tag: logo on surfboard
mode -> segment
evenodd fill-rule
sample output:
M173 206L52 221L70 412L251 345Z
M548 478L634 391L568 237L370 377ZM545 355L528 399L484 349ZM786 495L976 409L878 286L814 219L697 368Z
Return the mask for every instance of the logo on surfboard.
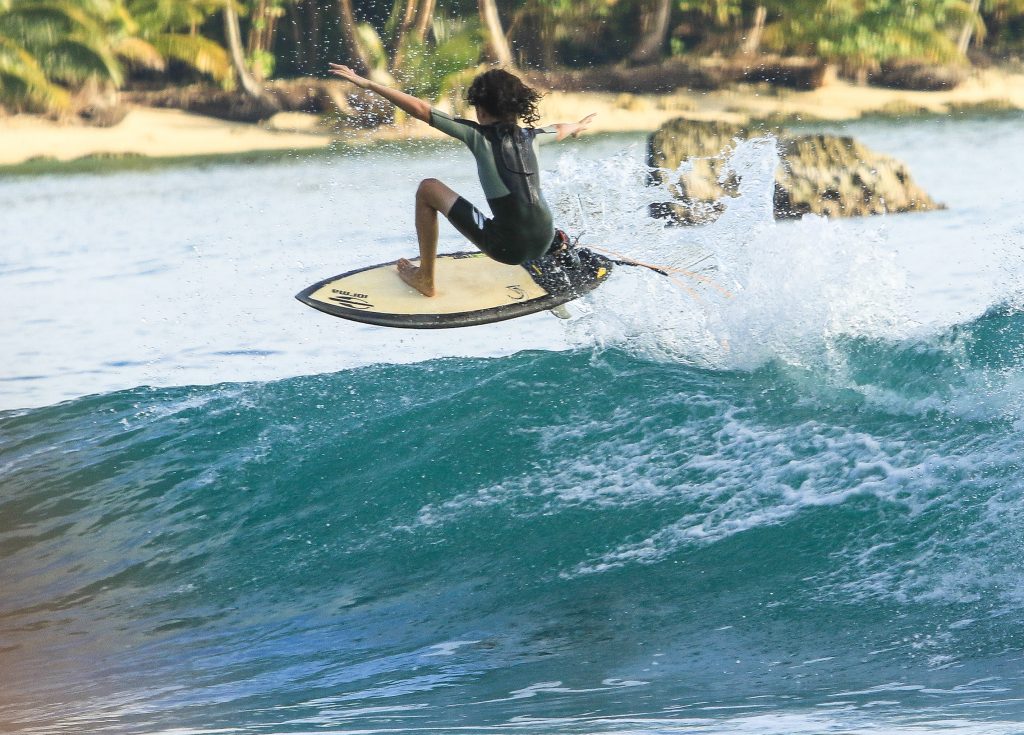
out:
M522 287L518 285L510 285L505 287L509 292L507 295L514 300L521 300L525 298L526 294Z
M344 307L360 310L372 309L373 305L367 301L368 294L350 292L339 289L331 289L335 295L329 297L329 300L338 304Z

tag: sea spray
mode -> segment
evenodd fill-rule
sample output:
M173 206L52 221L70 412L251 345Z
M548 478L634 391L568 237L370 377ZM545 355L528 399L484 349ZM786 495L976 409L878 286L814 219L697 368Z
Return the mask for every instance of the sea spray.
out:
M838 335L904 336L912 326L905 317L906 278L885 246L884 226L859 235L824 218L806 215L801 221L776 223L773 213L774 173L780 162L774 137L740 141L729 155L721 177L738 181L737 195L716 203L724 211L714 223L698 227L681 227L650 215L652 205L678 194L673 183L690 163L684 161L678 170L655 178L634 149L600 160L583 160L571 153L561 156L546 186L560 222L586 244L624 259L662 267L669 277L638 268L622 267L609 284L591 296L578 312L582 317L568 326L575 344L622 345L636 352L714 368L750 370L773 360L801 368L834 368L833 339Z
M629 259L666 267L672 280L643 269L621 268L615 278L586 300L580 317L568 326L577 345L617 346L639 356L720 370L760 373L767 367L793 392L793 400L813 407L836 403L905 416L937 431L951 420L1017 427L1024 418L1024 324L1011 289L1006 301L966 326L919 322L907 316L913 291L887 240L886 218L855 228L812 215L795 222L775 222L772 207L777 150L771 138L739 142L722 175L739 181L737 196L719 201L724 213L711 225L683 228L649 217L650 204L665 199L666 185L650 185L649 172L634 155L583 164L566 155L558 165L553 199L568 222L587 233L584 238ZM696 507L653 533L597 555L564 574L591 574L638 563L655 564L694 545L710 544L757 527L781 523L821 505L859 504L865 496L927 518L933 530L909 558L895 561L881 536L866 528L865 538L847 547L840 577L860 580L854 584L819 578L821 592L865 598L976 600L983 589L1002 588L1015 600L1014 564L1022 560L1015 539L998 530L995 511L986 511L968 523L980 546L953 555L942 540L947 533L942 511L965 504L958 488L964 466L959 458L946 462L954 445L929 446L920 436L913 452L899 440L879 446L872 430L850 432L810 418L795 432L780 437L770 425L752 425L747 417L728 419L736 409L726 408L719 437L726 445L684 464L694 471L708 470L702 483L677 488L699 502ZM976 484L988 494L1010 482L1006 460L1017 440L1009 439L988 451L971 450ZM997 568L985 562L985 545L1000 547L1000 557L1014 562ZM767 460L766 464L733 463L731 443L741 455ZM996 503L1013 528L1020 524L1004 499ZM697 446L696 438L679 435L680 445ZM682 279L677 269L699 263ZM1019 500L1020 489L1003 492Z

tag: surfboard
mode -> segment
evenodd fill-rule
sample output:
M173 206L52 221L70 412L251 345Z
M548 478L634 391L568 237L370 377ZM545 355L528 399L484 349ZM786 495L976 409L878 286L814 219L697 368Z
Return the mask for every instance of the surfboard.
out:
M396 261L374 265L345 273L317 282L296 295L297 299L308 306L336 317L379 326L423 329L465 327L501 321L556 308L598 287L611 273L613 261L589 250L578 247L519 265L504 265L479 252L462 252L439 255L435 267L436 295L427 298L398 278Z

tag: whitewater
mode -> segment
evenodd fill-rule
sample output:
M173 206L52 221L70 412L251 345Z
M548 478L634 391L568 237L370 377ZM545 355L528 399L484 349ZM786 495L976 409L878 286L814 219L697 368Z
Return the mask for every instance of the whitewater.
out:
M842 222L811 217L781 224L770 217L775 148L769 139L740 144L728 161L742 185L717 222L701 228L666 227L646 214L668 192L648 185L641 138L611 136L544 151L546 193L564 228L592 246L667 268L671 277L625 266L562 321L546 314L453 332L405 332L343 322L309 310L291 296L326 275L410 253L412 193L420 177L437 176L480 200L463 150L442 143L386 145L313 157L0 180L4 219L0 289L0 731L35 733L1016 733L1024 730L1024 470L1024 227L1016 175L1024 161L1020 114L959 120L868 121L837 128L904 160L947 211ZM455 231L442 229L442 251L460 247Z

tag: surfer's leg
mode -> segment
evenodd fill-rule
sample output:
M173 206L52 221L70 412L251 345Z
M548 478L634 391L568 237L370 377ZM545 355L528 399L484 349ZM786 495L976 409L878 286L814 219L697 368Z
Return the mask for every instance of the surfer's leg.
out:
M406 259L400 259L397 264L399 274L403 281L427 296L433 296L435 292L434 275L438 236L438 212L447 215L459 195L439 180L435 179L424 179L416 191L415 219L420 255L420 263L418 267Z

